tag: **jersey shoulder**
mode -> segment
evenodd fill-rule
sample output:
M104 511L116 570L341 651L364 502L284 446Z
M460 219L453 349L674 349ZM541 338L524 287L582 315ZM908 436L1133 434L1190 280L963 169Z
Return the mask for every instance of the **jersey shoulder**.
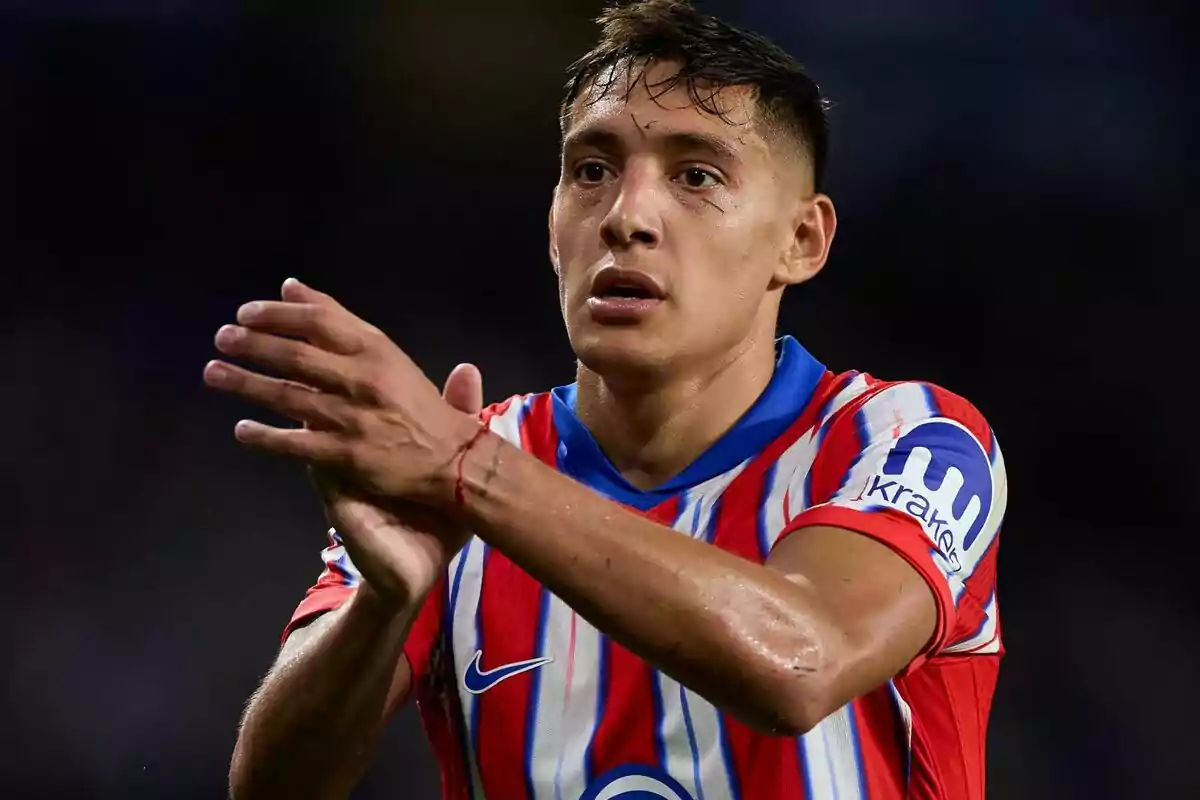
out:
M993 460L997 454L997 445L992 427L981 411L965 397L935 383L921 379L883 380L865 373L846 373L840 377L847 385L833 404L828 420L830 424L852 425L860 441L866 442L890 434L889 438L898 438L900 430L921 422L939 420L951 422L965 428Z
M537 456L547 464L554 466L558 439L555 426L553 393L543 392L514 395L504 400L485 407L480 415L480 421L492 432L512 444Z

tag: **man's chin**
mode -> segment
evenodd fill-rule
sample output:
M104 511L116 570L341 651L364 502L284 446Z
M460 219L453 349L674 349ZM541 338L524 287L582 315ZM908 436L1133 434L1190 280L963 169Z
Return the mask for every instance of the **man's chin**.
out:
M619 326L603 326L589 325L582 329L573 330L569 332L572 347L577 357L584 367L602 377L615 379L648 378L665 371L670 365L670 349L667 342L641 325Z

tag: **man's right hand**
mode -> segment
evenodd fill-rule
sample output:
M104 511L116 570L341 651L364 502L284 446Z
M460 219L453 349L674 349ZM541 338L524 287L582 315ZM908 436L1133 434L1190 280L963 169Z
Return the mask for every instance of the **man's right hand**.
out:
M403 501L369 497L337 476L314 468L311 474L324 502L329 522L338 532L347 552L368 588L383 601L398 608L418 602L432 588L450 561L469 538L469 533L458 523L427 507ZM477 416L483 405L481 373L473 364L460 364L448 376L443 391L445 400L457 410Z

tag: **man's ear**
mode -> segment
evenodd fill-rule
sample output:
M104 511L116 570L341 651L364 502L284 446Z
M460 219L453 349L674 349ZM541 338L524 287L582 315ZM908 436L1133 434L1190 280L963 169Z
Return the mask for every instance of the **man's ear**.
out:
M554 221L554 206L553 198L548 213L549 254L550 259L556 274L561 274L558 247L556 237Z
M784 286L802 283L816 275L825 265L837 226L836 211L831 199L826 195L818 193L799 204L792 226L793 236L783 251L774 277L777 283Z

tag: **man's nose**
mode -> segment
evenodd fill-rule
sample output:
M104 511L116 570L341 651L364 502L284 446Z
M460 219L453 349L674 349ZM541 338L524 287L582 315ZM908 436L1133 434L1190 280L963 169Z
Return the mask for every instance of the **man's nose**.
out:
M606 245L613 249L623 249L639 244L655 248L662 240L663 177L652 164L628 164L620 178L618 194L601 225L601 236Z

